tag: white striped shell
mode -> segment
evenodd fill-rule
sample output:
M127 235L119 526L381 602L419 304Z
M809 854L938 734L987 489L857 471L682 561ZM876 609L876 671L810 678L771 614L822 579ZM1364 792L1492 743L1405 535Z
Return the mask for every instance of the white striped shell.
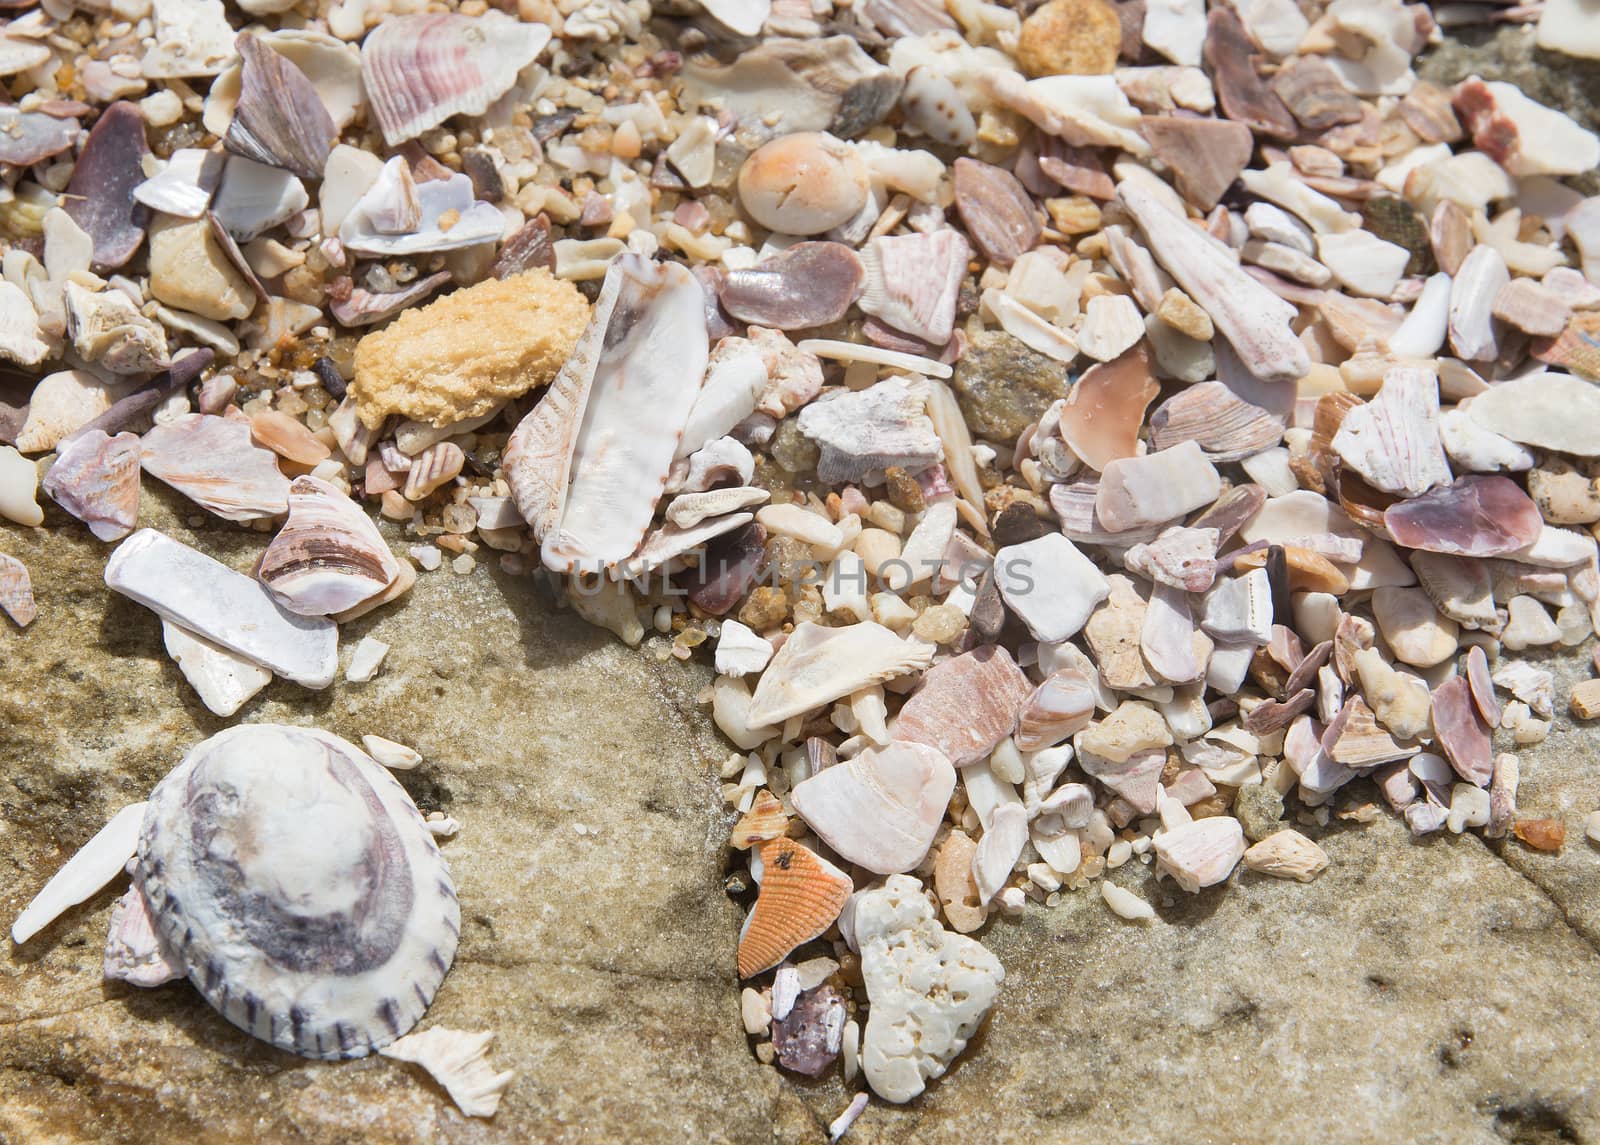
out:
M452 963L458 942L460 910L448 868L411 798L389 773L352 744L319 729L257 724L231 728L197 745L154 790L142 824L133 880L145 896L164 958L182 969L215 1009L236 1026L285 1050L320 1059L360 1057L399 1038L421 1018Z
M362 74L372 114L391 148L458 114L480 115L516 82L517 74L540 54L552 36L544 24L524 23L493 11L476 17L448 12L386 17L365 39L361 52Z
M301 615L324 616L342 612L386 589L399 574L398 564L370 518L359 505L334 486L320 478L308 475L295 478L288 493L288 518L263 555L257 575L284 608Z

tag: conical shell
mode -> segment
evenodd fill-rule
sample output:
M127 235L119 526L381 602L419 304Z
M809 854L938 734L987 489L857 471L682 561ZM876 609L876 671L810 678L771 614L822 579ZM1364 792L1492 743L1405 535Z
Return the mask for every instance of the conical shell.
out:
M262 556L258 576L285 608L300 615L322 616L342 612L386 589L398 575L398 564L367 514L338 488L315 476L301 476L289 488L287 521Z
M372 112L390 147L409 139L457 114L480 115L515 83L518 72L536 58L552 37L548 26L511 20L496 11L475 17L446 12L388 17L366 37L362 49L362 72Z
M140 440L136 434L125 432L112 437L96 428L68 440L59 447L57 459L41 483L45 493L68 512L87 525L95 537L103 541L115 541L133 532L137 519L139 490Z
M848 875L792 839L782 838L765 843L761 848L762 880L757 903L747 922L738 947L738 973L745 979L775 966L796 947L822 934L837 918L854 889Z
M146 896L163 949L182 962L193 985L234 1025L285 1050L318 1059L358 1058L401 1037L421 1018L454 959L461 916L449 870L413 802L396 780L352 744L318 729L256 724L229 729L199 744L154 790L141 830L134 880Z

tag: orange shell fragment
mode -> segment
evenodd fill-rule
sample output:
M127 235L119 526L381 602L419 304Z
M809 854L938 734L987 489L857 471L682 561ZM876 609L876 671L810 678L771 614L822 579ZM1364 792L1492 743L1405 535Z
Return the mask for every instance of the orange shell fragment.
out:
M738 948L738 973L745 979L775 966L796 947L822 934L837 918L854 889L849 876L807 848L785 837L762 844L762 887Z

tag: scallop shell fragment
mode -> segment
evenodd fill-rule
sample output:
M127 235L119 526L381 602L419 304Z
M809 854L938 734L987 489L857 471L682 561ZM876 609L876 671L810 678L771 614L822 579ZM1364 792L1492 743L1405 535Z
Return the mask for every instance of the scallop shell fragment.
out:
M933 346L943 346L951 337L960 285L966 274L970 248L965 238L955 229L943 228L928 234L874 237L860 253L866 271L865 286L858 303L863 312L877 317L891 327Z
M631 253L612 262L589 323L573 353L540 402L517 427L507 445L504 466L519 508L541 542L545 566L557 571L597 568L623 561L636 550L650 524L704 375L709 351L703 295L696 279L680 264L653 264Z
M1005 648L997 645L986 645L932 666L923 676L917 691L904 703L894 725L893 734L897 740L922 743L939 749L955 766L963 766L986 758L995 747L1016 728L1021 711L1031 692L1030 684Z
M316 476L301 476L288 489L288 519L263 554L257 575L285 608L300 615L324 616L342 612L386 589L398 575L398 564L367 513L337 488Z
M444 1088L463 1115L490 1118L497 1112L502 1094L516 1076L512 1070L496 1072L487 1060L486 1049L494 1034L486 1031L473 1033L442 1027L434 1027L406 1035L378 1050L383 1056L420 1065Z
M829 628L810 622L798 624L764 671L752 697L749 716L753 726L775 725L877 683L928 668L932 661L936 646L912 639L903 639L886 627L871 621L840 628Z
M232 728L197 745L154 790L141 827L134 881L146 897L161 949L182 965L194 986L232 1024L285 1050L319 1059L358 1058L401 1037L421 1018L454 959L461 917L449 871L413 802L396 780L352 744L318 729L256 724Z
M290 483L278 467L275 454L254 444L249 420L201 414L186 414L151 430L143 439L141 457L144 470L225 520L247 521L286 513Z
M481 16L435 13L386 17L362 42L362 73L371 110L387 144L395 146L456 115L479 116L515 83L518 73L539 55L552 36L545 24L520 22L493 10Z
M760 893L739 941L738 972L741 979L750 977L776 966L796 947L821 935L839 916L854 889L850 876L792 839L780 838L765 842L761 848L762 879Z
M882 483L887 468L898 467L914 475L938 463L942 455L942 443L926 412L928 385L920 379L889 378L862 391L838 393L810 403L801 410L797 419L798 430L821 447L817 470L820 480L832 483L863 481L869 484Z
M242 60L241 84L232 119L223 138L227 150L266 165L285 169L304 179L320 179L338 132L312 81L294 63L248 32L240 36L236 45Z
M939 750L924 744L895 741L881 749L870 748L797 784L790 794L795 812L841 857L882 875L911 870L924 860L954 789L956 773L948 758Z
M1376 398L1347 412L1331 445L1343 460L1377 490L1406 496L1417 496L1451 480L1451 473L1440 438L1438 382L1432 369L1402 366L1389 368Z
M20 560L0 552L0 609L21 627L26 627L37 617L37 607L32 593L31 578L27 568Z
M1042 227L1036 215L1033 202L1015 176L1007 170L963 156L954 163L954 186L956 207L972 241L986 259L1002 266L1009 266L1021 255L1037 246L1042 236Z

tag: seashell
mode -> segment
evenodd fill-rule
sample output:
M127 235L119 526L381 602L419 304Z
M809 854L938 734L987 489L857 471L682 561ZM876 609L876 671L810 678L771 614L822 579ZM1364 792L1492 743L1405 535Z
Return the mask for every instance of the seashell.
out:
M326 616L347 610L387 588L398 577L398 564L370 518L358 505L336 487L316 476L297 477L288 490L288 519L265 551L256 574L286 610L305 616Z
M1559 372L1537 372L1494 384L1464 407L1472 422L1503 437L1527 445L1585 457L1600 456L1600 388Z
M1420 550L1409 553L1409 561L1422 588L1441 614L1469 628L1493 628L1497 623L1492 574L1483 562L1464 557Z
M141 442L137 435L124 432L111 437L98 429L77 434L59 445L57 458L41 484L46 494L68 512L87 525L95 537L103 541L116 541L132 532L137 520Z
M1262 839L1250 847L1243 855L1243 863L1249 870L1275 877L1309 883L1328 867L1330 861L1325 851L1313 841L1291 828L1284 828Z
M1101 362L1111 361L1130 349L1145 336L1144 321L1133 299L1123 295L1098 295L1088 301L1078 335L1078 344L1083 353Z
M977 138L977 125L970 109L954 83L946 76L929 66L916 66L906 74L900 105L906 124L939 144L964 150L970 148Z
M30 575L22 561L0 552L0 611L4 611L19 627L26 628L37 616L37 608L32 592Z
M782 804L771 792L763 789L757 793L751 809L743 814L733 828L729 842L734 849L745 850L762 843L783 838L789 821L789 817ZM738 623L730 621L723 626L726 632L727 625Z
M872 364L938 379L945 379L952 376L953 370L950 365L922 356L843 341L813 338L803 340L795 344L797 350L819 357L848 363L859 362Z
M357 46L309 29L281 28L275 31L251 33L259 44L285 59L307 77L325 107L337 132L350 124L366 103L362 79L360 54ZM243 62L237 55L213 80L206 96L202 122L207 131L219 137L226 135L240 96Z
M1565 330L1572 316L1572 309L1556 290L1528 278L1516 278L1500 289L1495 296L1491 309L1494 317L1530 334L1556 338Z
M891 874L915 868L927 853L955 786L955 770L944 754L929 745L896 741L883 749L870 748L797 784L790 794L795 812L841 857L877 873Z
M28 527L39 526L43 521L43 512L35 499L40 484L35 463L25 458L13 447L0 445L0 517Z
M635 554L616 566L621 576L628 578L644 577L653 570L669 564L679 557L699 549L711 540L740 528L754 520L756 515L746 512L738 512L707 519L687 528L667 524L657 527L647 535Z
M1060 434L1078 457L1095 470L1103 470L1111 461L1137 455L1138 437L1147 406L1160 390L1151 373L1147 354L1142 346L1136 346L1113 361L1093 366L1082 374L1068 393L1060 418Z
M1259 135L1291 140L1299 134L1299 128L1287 107L1254 69L1255 50L1237 14L1229 8L1214 8L1208 15L1203 51L1204 60L1212 74L1218 101L1226 118L1243 124Z
M816 474L821 481L832 484L846 482L883 483L885 470L894 466L914 475L939 462L943 448L932 421L926 416L927 384L919 379L889 378L859 392L844 391L804 406L797 418L798 429L821 448Z
M211 713L224 717L231 716L272 680L272 673L265 668L204 639L163 618L162 627L164 648Z
M1014 741L1021 752L1033 752L1054 746L1087 726L1095 711L1096 689L1085 673L1075 668L1059 668L1028 696L1021 709Z
M1008 803L996 808L980 840L972 862L973 876L979 891L980 900L985 906L992 902L1009 881L1024 848L1029 841L1028 815L1020 804Z
M972 242L987 261L1008 267L1021 255L1037 246L1043 233L1033 201L1013 174L1003 169L963 156L954 163L955 205Z
M1472 696L1472 687L1464 677L1452 676L1433 691L1431 711L1435 740L1458 775L1468 782L1480 787L1486 786L1492 777L1493 762L1491 730L1478 711Z
M1476 146L1514 176L1573 175L1590 171L1600 164L1600 139L1563 113L1530 100L1514 83L1486 82L1473 75L1455 87L1452 103Z
M155 175L141 183L134 189L133 194L137 201L153 210L183 218L196 219L204 216L223 174L226 157L215 151L187 148L174 151L165 166Z
M1050 323L1007 293L994 288L983 290L981 301L983 309L992 313L1004 331L1034 350L1065 364L1072 362L1078 355L1079 347L1072 333Z
M860 294L866 275L862 260L844 244L832 242L801 242L789 247L747 269L729 270L718 287L718 297L725 311L739 321L784 330L807 329L840 321Z
M41 338L39 314L25 291L10 281L0 280L0 357L25 367L35 367L51 354L51 346Z
M796 627L767 667L754 691L749 717L753 725L776 725L876 683L928 668L936 647L916 640L904 640L878 623L864 622L844 628L827 628L807 622Z
M1318 260L1332 273L1335 280L1350 293L1379 298L1389 298L1394 292L1412 256L1407 248L1382 240L1365 229L1317 235Z
M27 168L73 148L82 127L75 118L57 116L40 112L23 112L13 106L0 107L0 161L18 168Z
M1401 744L1385 729L1379 725L1372 710L1361 696L1351 696L1324 733L1321 742L1323 750L1332 761L1351 769L1362 769L1410 757L1418 753L1418 746Z
M379 235L401 235L413 232L421 225L421 206L416 184L409 165L403 156L393 156L385 163L377 178L358 201L356 208L362 211L369 230Z
M99 364L105 371L119 375L143 375L166 369L169 360L166 332L160 324L144 316L130 298L120 290L91 291L69 280L63 294L67 331L77 353L87 362Z
M1505 477L1473 475L1459 478L1451 485L1390 506L1383 514L1383 525L1397 543L1408 548L1477 557L1505 556L1535 542L1543 526L1536 506L1517 485Z
M362 1056L400 1036L420 1019L454 957L460 916L448 870L414 805L399 784L355 747L320 730L260 724L230 729L197 745L155 789L143 814L132 872L153 924L156 953L179 968L223 1016L246 1032L303 1056L327 1059ZM290 857L308 886L320 887L323 898L292 894L272 865ZM207 857L212 846L242 858L219 874ZM330 935L328 944L306 943L301 936L308 925ZM269 838L285 846L263 846Z
M279 469L274 454L253 444L249 420L198 414L184 414L168 423L156 425L142 440L141 462L145 471L174 488L198 504L226 520L245 521L284 514L288 506L289 481Z
M765 532L758 524L749 524L714 541L708 548L699 568L682 575L677 583L695 605L712 616L722 616L740 602L766 560Z
M681 483L672 486L671 492L702 492L717 486L729 484L742 485L750 482L754 474L754 459L748 448L731 437L724 436L709 443L687 458L687 472Z
M93 240L93 266L96 271L114 270L128 263L144 240L147 211L134 198L135 190L145 179L142 163L148 154L143 115L136 104L120 101L104 108L85 142L66 190L63 209Z
M1067 640L1081 630L1095 608L1110 592L1109 583L1096 567L1067 537L1059 534L1047 534L1025 543L1003 547L996 553L994 569L999 590L1009 610L1021 619L1038 640L1053 643Z
M442 1027L432 1027L426 1030L410 1033L379 1049L383 1056L420 1065L446 1090L460 1111L468 1116L489 1118L496 1113L502 1095L516 1075L511 1071L495 1072L485 1053L493 1034L489 1031L473 1033Z
M281 608L262 584L148 527L127 538L112 555L104 572L107 586L147 607L190 632L310 689L327 688L337 673L337 630L331 622L295 615Z
M1239 461L1274 446L1283 436L1284 420L1242 399L1221 382L1203 382L1184 389L1157 408L1151 417L1151 444L1159 451L1188 440L1194 440L1213 462Z
M959 829L953 829L940 847L934 870L934 887L947 923L957 933L970 933L982 926L987 917L973 874L973 857L977 849L970 837Z
M288 171L235 155L227 163L208 213L234 241L247 241L284 222L307 206L310 199L299 179ZM242 258L231 259L246 277L254 278L254 272Z
M1362 102L1344 83L1335 69L1321 55L1292 55L1272 78L1271 89L1297 122L1309 131L1321 131L1344 124L1361 123L1364 114Z
M450 271L441 271L416 280L402 290L379 293L352 284L347 292L330 291L330 311L339 323L348 327L371 325L385 320L421 302L453 280Z
M1205 457L1197 443L1188 441L1141 457L1116 459L1106 466L1096 493L1095 509L1100 520L1112 530L1125 531L1146 526L1163 524L1214 500L1221 491L1220 480L1213 465Z
M1417 496L1452 479L1439 434L1437 377L1432 369L1398 366L1387 369L1381 389L1371 402L1352 408L1345 416L1331 444L1342 460L1376 489L1405 496Z
M836 920L854 890L850 877L831 863L791 839L781 838L765 842L761 848L762 881L756 905L746 922L739 944L738 971L741 978L751 977L777 965L797 947L821 935Z
M934 746L958 768L982 760L1015 729L1021 709L1030 694L1030 684L1003 646L985 645L932 666L923 676L918 688L904 704L891 731L896 740Z
M1119 197L1142 229L1153 253L1188 295L1206 311L1251 375L1268 382L1297 380L1310 371L1309 356L1288 325L1297 312L1243 272L1231 251L1165 208L1147 189L1125 180L1119 186Z
M729 30L738 35L750 37L757 36L771 14L773 0L701 0L701 5L707 13Z
M236 55L234 49L235 34L220 0L160 0L154 4L155 42L146 52L140 65L144 79L151 80L212 76L218 74Z
M241 34L235 44L242 61L240 85L233 116L222 139L226 150L266 166L280 168L306 179L321 179L338 130L311 80L296 65L250 33Z
M1169 167L1184 198L1205 210L1215 207L1249 162L1254 148L1254 139L1248 127L1227 120L1169 116L1147 116L1140 119L1139 130L1148 142L1155 157Z
M1527 704L1533 713L1544 719L1552 719L1554 704L1554 683L1552 674L1525 661L1517 660L1502 660L1492 673L1492 680L1495 685L1506 689L1517 699Z
M665 513L667 522L681 528L689 528L707 519L738 511L762 504L770 499L770 492L764 489L744 487L735 487L680 495L670 503Z
M870 184L867 167L851 146L824 132L801 132L777 138L757 149L742 164L738 177L739 202L756 222L771 231L801 236L816 235L844 225L857 215L866 203Z
M183 967L166 958L156 937L147 901L139 887L131 885L114 906L102 963L106 979L125 981L137 986L150 988L184 977ZM137 844L137 834L147 803L139 803L123 810L137 812L128 816L131 830L126 849L124 862L131 858ZM103 853L107 859L112 858L109 846ZM92 851L95 845L92 841L85 851ZM114 878L119 869L101 882Z
M1131 752L1124 761L1115 761L1081 749L1077 755L1077 763L1086 774L1125 800L1141 814L1150 814L1156 810L1161 790L1160 779L1166 760L1166 748L1156 747Z
M1050 488L1050 505L1060 522L1063 535L1076 544L1084 543L1125 546L1153 540L1158 532L1154 528L1143 528L1126 531L1113 531L1106 527L1094 510L1099 485L1097 479L1054 484Z
M902 89L899 76L875 62L852 37L840 35L802 39L773 35L760 39L726 66L698 57L688 60L682 72L685 96L702 106L723 108L741 123L760 122L760 131L780 136L796 132L827 131L840 138L851 138L887 117Z
M926 234L874 237L862 251L861 261L865 269L865 287L858 301L862 312L877 317L896 330L933 345L944 345L951 337L960 285L965 276L970 249L964 237L953 229L945 228Z
M452 442L444 441L431 446L415 457L407 473L403 494L408 501L414 502L423 500L459 475L465 463L465 454L459 446Z
M547 216L540 214L527 222L522 228L505 239L501 246L492 270L494 277L504 279L539 267L554 273L556 262L550 236L550 223Z
M456 115L478 116L513 86L520 71L538 57L552 36L546 25L513 20L496 11L477 16L443 13L388 16L362 41L361 67L370 109L389 146L395 146Z
M740 338L724 338L716 344L709 357L706 375L693 405L675 453L675 460L689 456L707 443L727 434L753 413L771 381L765 358L759 349L748 340Z
M1452 281L1448 325L1450 345L1457 356L1469 360L1493 359L1498 353L1498 343L1492 320L1493 301L1510 280L1504 257L1490 245L1479 245L1470 251Z
M1140 630L1140 647L1148 666L1159 679L1172 684L1185 684L1199 680L1204 674L1212 645L1209 639L1197 631L1186 592L1158 582L1153 586Z
M570 358L537 406L521 421L505 449L505 469L519 508L543 544L543 561L552 570L593 569L620 561L633 554L650 523L705 370L709 350L701 288L687 270L675 264L654 265L630 253L612 262L588 326Z
M86 900L119 875L137 850L141 826L149 804L141 802L124 807L57 871L17 918L11 929L13 941L21 945L40 932L70 907ZM113 936L117 919L113 914Z
M340 224L339 239L348 252L388 256L453 250L498 241L504 234L505 218L495 205L474 201L471 178L459 173L447 177L413 185L421 219L412 230L400 234L383 231L380 227L397 225L405 216L405 208L395 202L397 183L381 179L353 206ZM390 165L404 165L404 159L398 156L390 160Z
M1474 645L1467 653L1465 678L1468 682L1474 705L1480 717L1491 730L1500 727L1502 710L1496 697L1486 655L1480 646Z
M1256 645L1266 645L1272 638L1274 615L1270 577L1264 569L1253 569L1242 576L1219 580L1205 598L1202 626L1206 632L1218 640L1231 643L1246 642Z
M72 433L107 411L125 391L124 387L106 385L87 371L67 370L48 375L35 385L28 407L28 415L15 440L16 449L24 454L47 452Z
M1211 528L1190 528L1176 527L1167 530L1155 541L1131 546L1124 555L1124 567L1162 584L1189 592L1205 592L1211 588L1215 577L1218 530Z

